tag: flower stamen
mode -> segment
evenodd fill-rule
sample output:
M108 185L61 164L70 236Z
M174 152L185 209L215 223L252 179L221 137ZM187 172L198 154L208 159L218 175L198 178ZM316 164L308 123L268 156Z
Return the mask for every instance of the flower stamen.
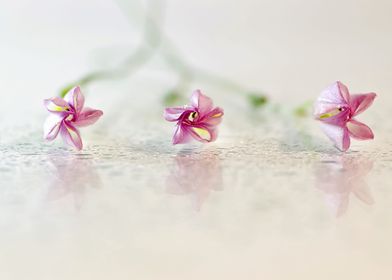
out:
M198 113L195 111L191 113L190 113L188 117L189 122L190 121L194 121L198 116Z

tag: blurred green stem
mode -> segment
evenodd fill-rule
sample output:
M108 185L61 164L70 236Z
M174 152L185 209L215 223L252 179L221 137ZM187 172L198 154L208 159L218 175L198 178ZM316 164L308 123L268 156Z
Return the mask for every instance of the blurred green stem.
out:
M86 86L92 83L100 80L122 78L128 76L133 72L141 68L158 52L164 60L178 75L180 79L179 84L174 91L178 92L186 89L189 84L194 80L200 80L217 86L231 92L242 94L248 97L254 107L258 107L264 105L268 100L263 93L258 92L254 93L247 88L228 79L190 65L180 54L180 53L170 39L164 33L160 27L163 22L163 11L165 1L154 1L149 1L149 5L145 13L142 41L141 46L123 63L116 68L107 70L94 71L69 84L61 90L61 96L64 96L74 85ZM154 11L160 15L159 17L154 16ZM173 90L169 92L173 97Z

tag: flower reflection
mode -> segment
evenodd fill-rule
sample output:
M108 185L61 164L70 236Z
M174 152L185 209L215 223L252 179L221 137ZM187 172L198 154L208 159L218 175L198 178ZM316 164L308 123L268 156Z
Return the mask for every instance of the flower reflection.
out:
M331 211L338 217L343 215L347 211L348 207L350 194L354 194L359 200L368 205L374 204L374 200L371 194L365 179L373 166L373 161L365 158L345 155L323 161L317 165L315 172L316 178L316 187L324 192L326 202Z
M51 201L59 199L69 195L73 197L74 204L76 209L80 209L84 203L86 190L88 187L95 188L100 188L102 184L100 177L93 167L92 160L87 158L80 154L79 157L72 157L68 158L60 157L51 157L49 161L53 175L53 178L50 184L47 197L49 201Z
M222 174L219 157L213 154L204 155L202 154L192 154L190 155L177 155L174 160L175 164L171 172L167 179L167 192L176 195L187 195L191 197L193 206L197 211L199 211L212 190L217 191L222 189Z

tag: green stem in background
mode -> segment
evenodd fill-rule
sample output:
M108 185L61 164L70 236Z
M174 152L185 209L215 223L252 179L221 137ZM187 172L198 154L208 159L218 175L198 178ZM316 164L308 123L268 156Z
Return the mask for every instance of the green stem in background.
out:
M159 46L161 41L161 34L155 22L158 19L154 19L151 8L145 14L142 38L142 44L121 64L117 68L106 70L101 70L90 72L77 80L63 87L60 91L60 96L64 97L66 93L76 85L82 86L86 86L96 81L116 79L122 78L130 75L134 71L142 67L153 55L155 51Z
M108 70L104 70L91 72L85 75L79 79L71 83L64 87L60 91L60 96L64 97L66 93L76 85L82 86L86 86L94 82L104 80L119 79L129 75L133 71L135 71L148 61L151 57L152 50L148 48L142 47L136 51L121 65L117 68Z
M311 101L307 101L302 104L298 106L294 109L294 115L296 115L298 117L306 117L310 115L310 112L312 107L312 103Z
M252 93L254 94L249 94L248 97L250 103L254 108L258 108L263 106L267 104L268 100L268 98L264 95L262 95L258 93Z
M228 91L241 94L247 97L249 102L252 107L257 108L261 107L268 103L268 99L262 92L255 92L231 80L195 67L191 65L183 58L179 55L180 53L172 42L164 33L160 27L163 21L161 17L154 17L154 12L163 15L164 2L157 3L153 0L145 14L142 41L141 46L123 63L116 68L107 70L96 71L89 73L61 89L60 94L63 98L70 89L76 85L85 86L97 81L124 78L142 67L152 58L155 53L159 53L167 64L177 73L180 79L179 83L174 89L168 90L163 99L164 105L172 105L182 100L183 92L187 91L190 84L196 80L203 81L214 85Z

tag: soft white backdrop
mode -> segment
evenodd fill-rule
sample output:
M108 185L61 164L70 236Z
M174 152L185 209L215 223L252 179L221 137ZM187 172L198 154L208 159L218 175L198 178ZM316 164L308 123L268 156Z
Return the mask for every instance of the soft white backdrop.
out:
M390 1L326 0L244 1L211 0L191 1L167 0L164 27L165 31L178 47L179 51L193 64L240 82L252 88L262 89L278 101L312 99L326 85L337 79L344 81L354 90L375 91L386 97L392 89L390 74L392 70L391 41L392 27L390 16L392 5ZM132 51L140 40L141 14L145 6L144 1L98 0L72 1L62 0L34 0L9 1L1 0L0 5L0 74L2 110L18 105L28 110L41 99L54 94L65 84L79 77L88 70L98 69L103 65L102 60L118 60L122 57L115 55L120 48L122 54ZM128 20L124 14L133 18Z

